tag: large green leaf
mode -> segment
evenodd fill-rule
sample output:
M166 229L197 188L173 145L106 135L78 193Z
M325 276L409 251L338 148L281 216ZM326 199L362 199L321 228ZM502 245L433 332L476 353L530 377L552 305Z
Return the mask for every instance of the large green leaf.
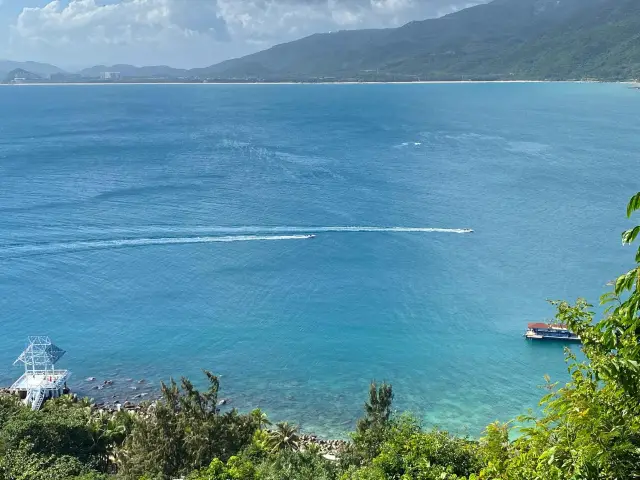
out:
M623 291L633 289L634 283L637 278L637 269L634 269L619 277L616 281L614 289L616 295L620 295Z
M633 196L630 200L627 209L627 217L630 217L632 213L640 209L640 192L639 192Z
M622 233L622 241L624 245L631 244L636 238L640 232L640 225L637 226Z

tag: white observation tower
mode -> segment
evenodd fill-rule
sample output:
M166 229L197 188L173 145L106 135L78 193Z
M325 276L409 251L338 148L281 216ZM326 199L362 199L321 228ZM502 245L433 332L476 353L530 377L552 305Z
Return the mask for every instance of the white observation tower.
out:
M70 375L69 370L55 370L55 363L64 355L65 351L53 344L48 336L30 336L28 346L16 360L13 365L20 363L24 364L25 372L11 387L11 392L17 393L26 404L31 406L32 410L38 410L46 399L59 397L67 390L66 382Z

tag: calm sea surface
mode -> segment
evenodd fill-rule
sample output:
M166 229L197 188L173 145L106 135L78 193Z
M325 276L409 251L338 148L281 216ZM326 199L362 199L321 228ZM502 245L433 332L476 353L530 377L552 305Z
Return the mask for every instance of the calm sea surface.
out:
M542 321L553 314L545 299L586 297L595 303L606 282L632 264L633 252L620 246L619 234L628 224L623 213L627 199L640 188L640 93L620 85L529 84L482 84L474 85L246 85L2 87L0 95L0 384L8 385L21 371L12 365L30 334L47 334L68 352L60 365L73 371L72 389L106 401L152 391L162 379L184 375L200 380L203 367L222 376L223 395L241 410L261 406L275 419L287 418L323 435L340 435L354 426L371 378L392 382L399 410L413 410L427 423L477 436L488 422L508 419L537 404L544 373L559 381L567 378L561 344L530 344L521 337L527 321ZM88 376L114 380L114 386L93 391Z

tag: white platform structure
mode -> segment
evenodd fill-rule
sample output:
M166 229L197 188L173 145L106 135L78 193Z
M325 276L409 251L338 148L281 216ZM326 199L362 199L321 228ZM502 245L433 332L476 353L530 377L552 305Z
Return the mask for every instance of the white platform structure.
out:
M24 364L25 372L11 387L10 391L17 394L34 410L39 410L46 399L59 397L67 391L66 381L70 376L70 372L66 370L55 370L55 363L64 355L65 351L53 344L48 336L32 336L28 337L29 344L13 364L16 365L20 363Z

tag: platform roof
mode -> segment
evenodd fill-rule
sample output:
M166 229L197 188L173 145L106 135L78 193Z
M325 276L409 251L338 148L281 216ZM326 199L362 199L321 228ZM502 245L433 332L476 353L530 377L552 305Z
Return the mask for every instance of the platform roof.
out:
M50 338L46 336L29 336L29 344L19 357L15 360L14 364L23 363L28 366L36 367L41 366L49 367L54 365L66 352L62 349L51 342Z

